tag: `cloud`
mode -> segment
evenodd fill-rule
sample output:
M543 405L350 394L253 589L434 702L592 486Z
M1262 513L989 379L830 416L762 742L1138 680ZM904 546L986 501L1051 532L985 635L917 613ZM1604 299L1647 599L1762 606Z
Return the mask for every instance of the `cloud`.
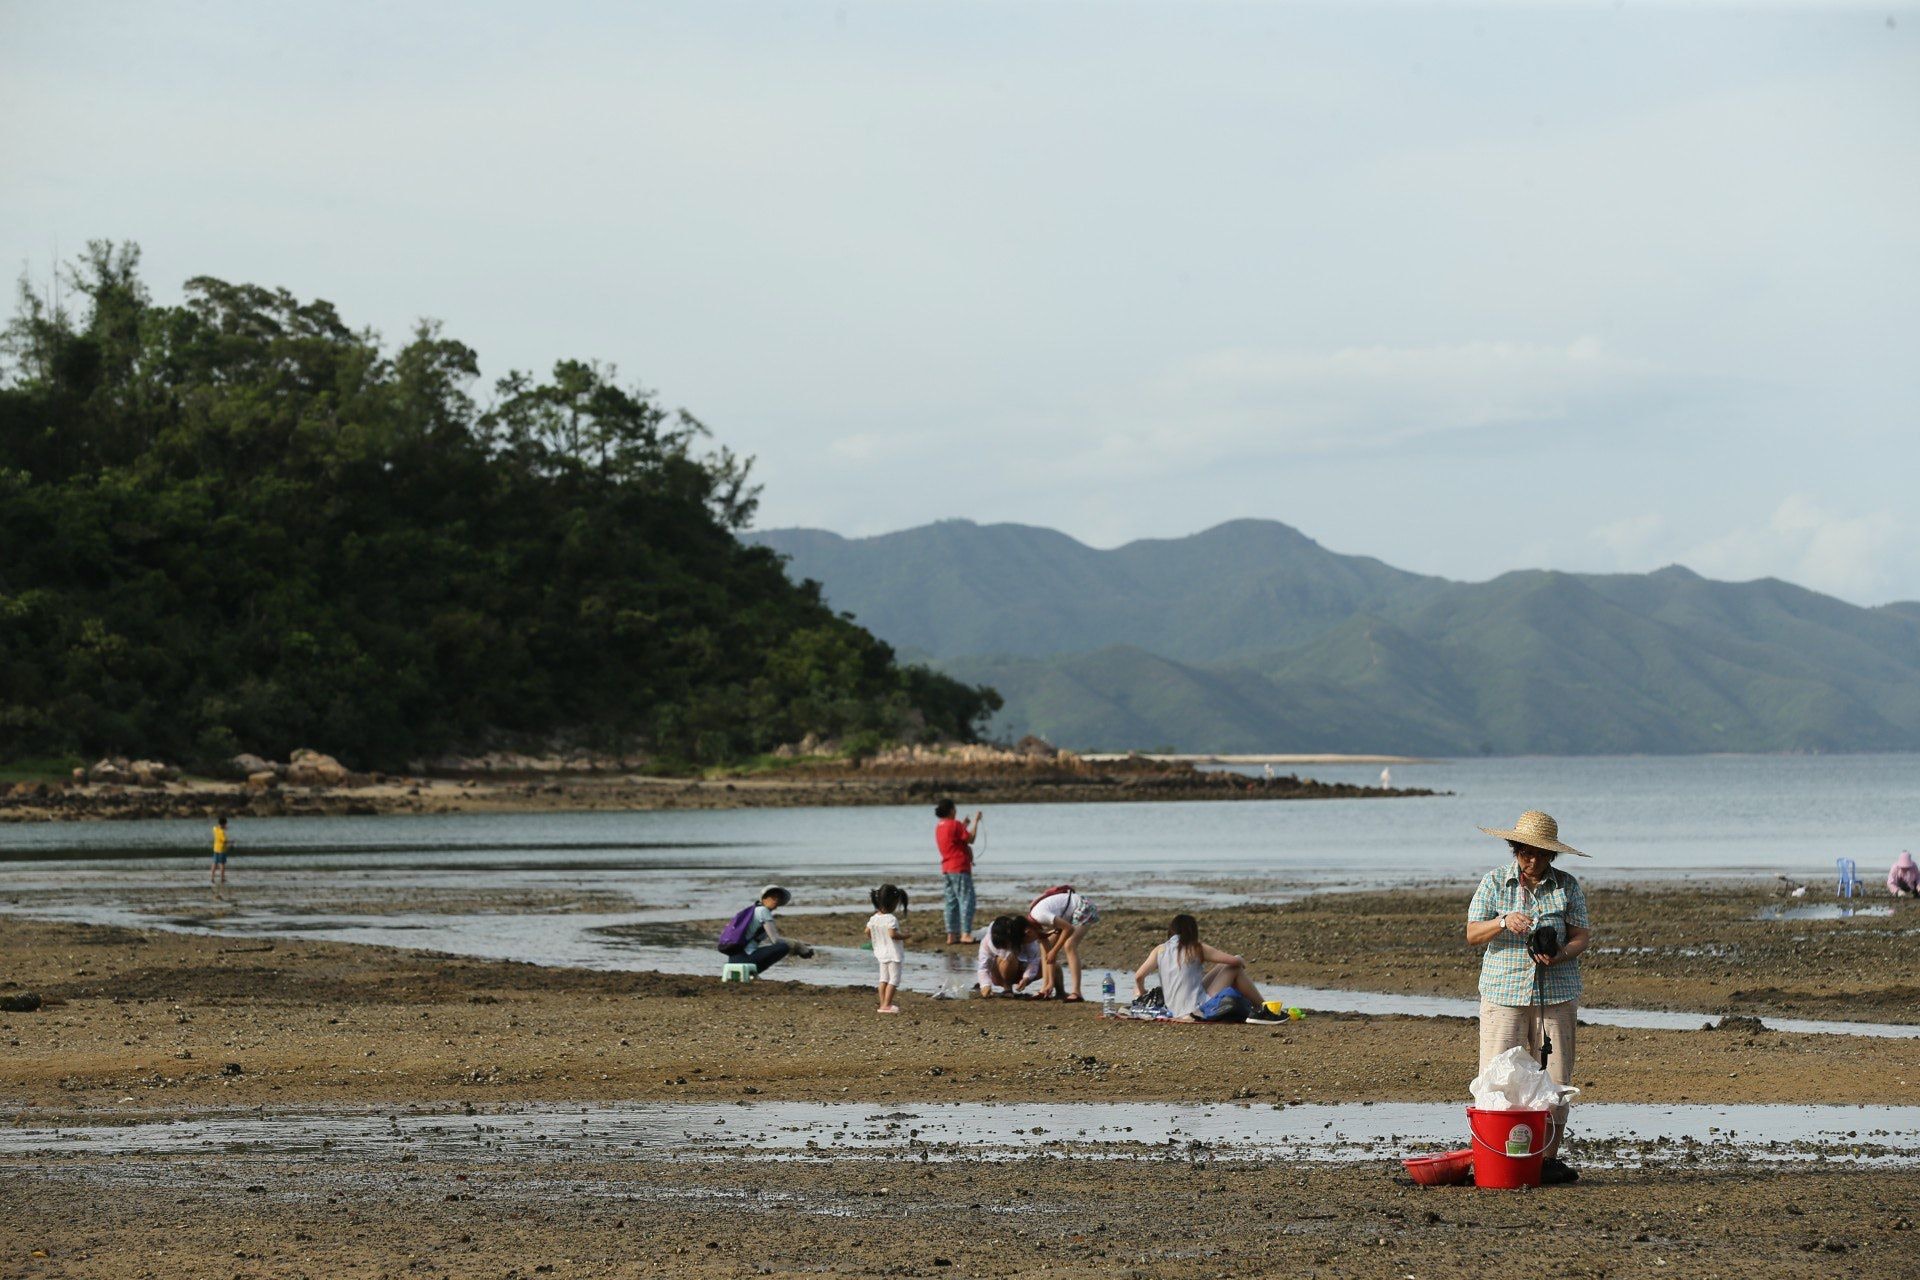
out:
M1709 576L1735 580L1772 575L1853 601L1884 602L1897 584L1913 580L1915 566L1903 562L1912 544L1902 520L1886 510L1844 515L1827 510L1802 493L1785 497L1764 524L1741 527L1694 547L1683 558L1688 565Z
M1662 377L1653 365L1614 353L1595 338L1586 337L1561 345L1490 340L1420 346L1358 346L1327 350L1231 348L1189 358L1087 412L1093 447L1088 462L1112 473L1159 473L1172 464L1186 468L1283 454L1381 451L1427 438L1484 429L1561 423L1648 393Z
M1589 539L1603 547L1611 554L1617 565L1637 565L1644 561L1658 543L1662 541L1668 530L1666 519L1658 513L1647 512L1628 516L1596 527L1589 531Z

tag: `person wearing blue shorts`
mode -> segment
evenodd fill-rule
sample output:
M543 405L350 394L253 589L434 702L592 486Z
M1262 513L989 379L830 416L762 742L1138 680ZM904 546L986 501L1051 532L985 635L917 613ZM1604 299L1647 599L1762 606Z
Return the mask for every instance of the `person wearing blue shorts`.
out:
M227 816L223 815L217 819L212 832L212 856L210 866L210 886L216 891L226 883L226 875L230 844Z

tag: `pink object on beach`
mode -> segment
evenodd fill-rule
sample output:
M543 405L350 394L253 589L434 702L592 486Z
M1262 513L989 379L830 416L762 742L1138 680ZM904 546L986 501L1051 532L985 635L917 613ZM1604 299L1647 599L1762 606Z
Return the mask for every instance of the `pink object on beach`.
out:
M1890 893L1898 895L1920 893L1920 869L1909 852L1903 851L1891 868L1887 877L1887 886Z

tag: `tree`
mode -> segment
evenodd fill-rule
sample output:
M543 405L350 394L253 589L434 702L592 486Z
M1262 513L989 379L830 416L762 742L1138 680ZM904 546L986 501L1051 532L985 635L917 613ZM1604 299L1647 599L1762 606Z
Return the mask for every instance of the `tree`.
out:
M4 337L7 371L0 398L0 638L0 757L112 750L203 762L242 748L275 755L308 744L373 768L448 750L565 739L718 761L814 733L971 738L998 696L895 661L891 650L786 577L774 555L736 540L758 501L749 461L712 442L706 426L592 361L563 360L545 380L512 372L477 404L478 356L427 321L390 355L373 332L352 329L329 302L197 276L179 306L155 305L138 277L138 248L97 242L64 275L75 310L27 287Z

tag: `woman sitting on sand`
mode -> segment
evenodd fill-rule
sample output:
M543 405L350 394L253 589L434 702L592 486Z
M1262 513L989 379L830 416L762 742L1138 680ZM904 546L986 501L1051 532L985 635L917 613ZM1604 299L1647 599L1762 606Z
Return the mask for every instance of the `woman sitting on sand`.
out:
M1040 944L1029 937L1029 921L1019 916L1008 915L996 918L979 944L976 980L981 995L988 998L998 993L1017 995L1040 978L1042 969L1042 950Z
M1171 918L1169 939L1152 950L1133 975L1133 993L1136 1000L1144 993L1146 976L1158 971L1164 1004L1174 1020L1190 1022L1204 1019L1196 1017L1214 995L1228 991L1238 992L1256 1012L1266 1012L1259 990L1247 975L1244 959L1201 942L1196 917L1183 913Z
M1068 1001L1081 1002L1081 965L1078 948L1080 940L1089 928L1101 918L1098 909L1091 901L1068 886L1060 886L1032 902L1027 918L1042 946L1042 986L1038 996L1043 997L1061 994L1059 964L1063 956L1068 966L1071 989L1061 997Z

